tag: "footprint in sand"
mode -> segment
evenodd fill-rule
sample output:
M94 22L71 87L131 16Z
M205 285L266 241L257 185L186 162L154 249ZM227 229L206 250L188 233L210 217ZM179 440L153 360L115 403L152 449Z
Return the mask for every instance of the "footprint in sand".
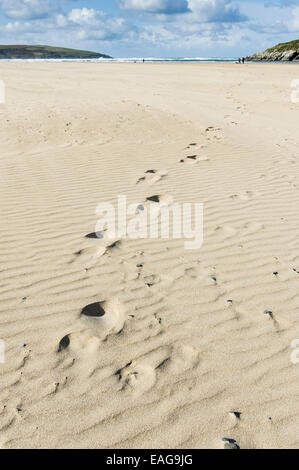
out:
M121 383L121 391L128 391L132 393L136 396L141 395L153 387L156 381L156 373L155 369L151 364L143 363L137 360L128 364L127 366L116 373L118 376Z
M269 310L265 310L264 313L265 316L272 322L274 327L276 331L281 331L285 329L286 328L290 327L290 326L289 322L280 319L278 322L277 317L278 316L274 315L273 311Z
M62 353L67 351L72 353L85 351L93 352L97 350L100 344L100 340L95 336L86 332L77 332L75 333L71 333L65 336L60 340L57 351L58 353Z
M241 228L241 235L248 235L253 234L265 229L265 225L261 223L255 222L247 222L249 223L245 223Z
M166 363L165 361L164 367L167 368L168 373L174 374L180 374L185 371L192 369L198 365L200 361L199 356L199 351L196 347L182 344L179 344L172 347L171 355L170 356Z
M167 194L163 194L159 195L156 195L150 196L146 198L146 202L153 203L161 205L171 205L173 202L173 198L171 195Z
M186 148L187 148L187 149L193 146L197 146L197 143L195 142L190 143Z
M238 230L234 227L230 225L225 224L221 226L217 226L215 229L215 232L220 235L223 236L229 237L230 236L236 235L237 231Z
M107 230L102 230L104 231L93 232L86 235L85 238L92 240L102 241L101 246L107 251L114 248L120 247L121 243L121 239L114 238L110 238ZM81 254L80 251L75 254Z
M240 448L235 439L223 437L222 440L222 448L225 449L231 449L231 450L235 449L240 449Z
M57 350L57 357L58 361L56 367L60 370L64 370L72 368L79 364L80 373L89 376L98 368L100 367L100 356L99 352L101 347L102 341L91 329L87 330L82 331L71 333L65 336L60 341ZM53 391L56 393L57 389Z
M75 257L70 261L71 263L76 262L80 260L81 264L88 268L92 267L96 262L98 258L102 256L106 253L107 249L104 245L99 247L93 246L94 247L90 247L82 249L75 253L74 252Z
M155 350L140 358L127 364L124 368L120 369L116 373L121 383L121 391L129 391L135 395L141 395L152 388L155 384L158 378L167 371L167 374L180 375L181 373L194 367L199 363L199 352L195 347L181 344L170 347L167 347Z
M141 276L146 286L150 288L156 286L158 286L160 290L161 289L169 287L173 282L173 278L171 276L163 275L143 275L145 276Z
M190 278L193 279L197 279L198 277L198 268L196 267L189 267L191 268L186 268L184 271L184 275L185 275Z
M89 328L101 339L113 334L119 334L123 330L126 318L124 307L117 299L107 301L101 301L90 304L86 306L81 310L80 317L81 320L84 325Z
M105 253L114 253L115 249L116 251L120 249L122 245L122 241L119 239L117 240L112 242L105 247Z
M212 139L216 140L220 140L222 139L222 135L221 133L222 129L220 128L216 128L212 126L210 126L206 128L205 131L207 135L207 137L206 137L208 141L212 140Z
M235 424L236 424L240 421L242 413L239 411L231 411L230 410L229 415L232 419Z
M180 160L180 164L181 163L192 165L200 162L209 161L208 157L204 156L194 155L189 155L184 158Z
M85 234L85 238L92 239L103 239L104 237L104 233L103 231L99 231L97 232L93 232L86 235Z
M121 239L113 239L105 238L105 232L94 232L87 235L84 237L90 240L95 240L90 242L90 246L81 249L74 253L74 258L69 262L72 263L78 261L88 270L90 268L96 263L98 259L106 254L113 254L115 250L120 248L122 243Z
M203 149L207 147L205 144L198 144L194 142L195 143L190 143L184 150L194 149L195 151Z
M212 126L210 126L206 128L205 131L208 132L214 132L219 131L222 129L220 128L216 128Z
M168 173L164 170L159 170L151 169L153 170L148 170L146 171L144 176L138 179L137 184L142 183L140 182L145 182L149 184L153 184L156 183L166 177Z
M245 200L249 200L256 196L256 194L254 192L250 191L245 191L239 194L235 194L228 196L233 200L239 200L237 199Z
M58 352L62 352L63 350L67 349L70 344L70 335L65 335L67 336L64 336L61 340L59 344L58 351Z

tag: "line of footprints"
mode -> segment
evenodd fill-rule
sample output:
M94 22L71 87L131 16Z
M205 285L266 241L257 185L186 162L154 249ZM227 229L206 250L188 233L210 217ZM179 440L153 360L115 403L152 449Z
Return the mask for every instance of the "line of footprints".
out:
M177 365L185 364L184 369L191 368L199 362L198 349L188 346L178 344L171 346L162 347L151 354L130 362L116 372L120 386L120 392L129 389L137 396L143 393L154 385L158 373L164 369L169 368L174 371ZM103 300L85 306L80 313L80 319L85 327L93 331L94 335L84 332L68 334L60 340L57 351L60 355L73 346L74 350L79 350L83 343L89 343L89 348L97 350L101 341L106 340L110 334L118 334L123 330L127 316L123 305L117 299ZM86 239L103 241L104 245L97 248L83 249L75 253L76 258L86 255L90 258L94 258L110 253L114 250L121 247L121 240L110 241L105 244L105 232L94 232L86 235ZM151 169L146 171L143 176L138 179L137 184L145 184L152 185L165 179L168 175L168 171ZM181 164L191 165L209 160L208 157L189 152L191 148L199 147L196 143L191 143L185 149L187 154L177 162ZM173 201L173 196L166 194L147 196L145 203L164 204L170 205ZM222 448L231 449L236 449L240 448L237 442L232 438L222 437ZM234 419L236 424L241 420L241 411L230 411L229 413ZM272 310L265 310L264 314L278 326ZM234 311L234 304L232 299L227 299L227 303ZM217 286L217 276L211 276L211 281ZM145 282L145 287L150 288L154 283ZM246 199L251 197L251 193L246 192ZM143 269L143 264L137 264L138 269ZM280 273L276 272L272 274L278 278ZM235 310L236 318L240 318L236 309ZM138 210L144 210L142 203ZM237 196L233 195L232 200ZM158 275L158 282L161 280ZM88 271L88 266L84 269Z

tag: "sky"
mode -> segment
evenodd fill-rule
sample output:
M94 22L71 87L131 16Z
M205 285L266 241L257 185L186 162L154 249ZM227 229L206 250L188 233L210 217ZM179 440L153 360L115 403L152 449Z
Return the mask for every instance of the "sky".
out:
M279 43L299 38L299 0L177 0L0 0L0 44L44 44L90 50L107 54L116 57L232 57L245 56L265 49Z

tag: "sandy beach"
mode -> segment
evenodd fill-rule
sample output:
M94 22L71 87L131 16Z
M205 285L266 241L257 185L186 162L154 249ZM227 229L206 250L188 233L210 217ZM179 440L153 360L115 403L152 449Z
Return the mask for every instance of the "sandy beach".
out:
M229 438L242 449L298 448L298 382L299 364L292 362L292 342L299 337L299 220L298 103L291 103L291 81L299 78L298 64L128 64L0 62L0 79L5 82L6 102L0 105L1 126L0 191L1 234L0 241L0 338L5 346L5 361L0 366L0 448L184 448L188 449L223 448ZM203 203L203 243L200 249L186 250L183 239L132 239L119 237L113 241L95 237L98 203L116 204L119 195L125 195L128 202L146 206L153 195L166 204Z

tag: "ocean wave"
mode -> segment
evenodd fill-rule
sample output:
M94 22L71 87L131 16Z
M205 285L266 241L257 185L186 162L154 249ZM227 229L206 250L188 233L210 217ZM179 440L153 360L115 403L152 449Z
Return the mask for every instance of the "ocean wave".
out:
M35 62L61 62L100 63L143 63L143 61L147 63L166 63L170 62L174 63L191 62L207 63L226 62L236 62L237 58L211 57L207 58L201 57L193 57L173 58L137 57L131 57L127 58L116 58L82 59L1 59L10 62L18 61Z

